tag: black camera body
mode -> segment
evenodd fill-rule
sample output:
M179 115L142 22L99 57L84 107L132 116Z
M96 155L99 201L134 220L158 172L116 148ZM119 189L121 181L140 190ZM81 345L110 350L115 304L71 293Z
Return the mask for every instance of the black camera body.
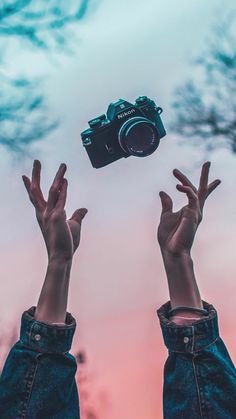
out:
M145 157L153 153L159 145L160 139L167 135L160 116L162 109L156 106L155 102L145 96L137 97L134 105L124 100L120 99L116 102L109 105L107 112L107 116L104 114L88 121L90 128L81 133L82 142L88 154L90 160L94 168L101 168L123 157L126 158L130 156Z

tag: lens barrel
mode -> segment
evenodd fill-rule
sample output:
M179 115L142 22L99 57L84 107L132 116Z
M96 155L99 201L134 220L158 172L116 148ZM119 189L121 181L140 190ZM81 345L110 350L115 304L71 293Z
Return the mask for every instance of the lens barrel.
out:
M159 134L157 129L155 125L149 120L143 117L134 117L126 121L121 127L118 134L118 140L121 147L126 153L139 157L144 157L149 155L153 153L157 148L159 144L160 140Z

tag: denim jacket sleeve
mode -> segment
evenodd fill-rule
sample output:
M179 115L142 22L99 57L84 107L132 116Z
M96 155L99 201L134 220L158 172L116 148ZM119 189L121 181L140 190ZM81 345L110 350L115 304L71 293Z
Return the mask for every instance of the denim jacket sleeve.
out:
M77 367L76 360L69 352L71 348L73 337L76 327L76 321L70 313L66 312L66 320L64 326L60 326L52 325L34 320L34 315L36 307L34 306L23 312L21 320L20 338L11 349L5 362L0 381L0 419L80 419L78 393L75 378Z
M203 300L203 307L208 311L208 315L203 319L197 320L190 326L178 325L168 319L168 314L171 307L169 302L160 307L157 311L165 344L168 349L168 357L164 367L163 407L164 413L164 419L236 419L236 371L227 349L219 335L217 312L213 306Z

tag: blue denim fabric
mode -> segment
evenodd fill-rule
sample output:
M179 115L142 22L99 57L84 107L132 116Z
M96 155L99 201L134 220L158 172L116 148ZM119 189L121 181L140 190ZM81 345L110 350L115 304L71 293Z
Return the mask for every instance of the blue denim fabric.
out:
M67 313L65 326L55 326L34 320L35 306L22 313L20 339L12 348L6 360L0 381L0 419L80 419L78 394L75 379L77 367L75 359L69 352L77 323L71 314ZM213 306L203 301L203 306L208 312L208 317L195 322L192 326L180 326L168 320L168 314L171 307L169 301L156 311L159 317L165 343L169 351L169 355L164 368L164 382L163 397L164 419L236 419L236 374L235 369L225 346L219 335L217 313Z
M72 315L67 312L65 326L59 326L51 325L34 320L34 315L36 307L34 306L22 313L20 335L20 339L11 349L6 360L2 373L0 381L0 419L80 419L78 393L75 378L77 367L75 359L72 355L68 353L71 348L73 337L76 327L76 322Z
M169 301L156 311L160 321L163 336L169 355L164 367L164 380L163 397L164 419L236 419L236 371L229 354L222 340L219 336L217 313L213 306L203 300L203 306L208 312L208 316L200 320L196 321L190 326L180 326L169 320L168 315L171 306Z

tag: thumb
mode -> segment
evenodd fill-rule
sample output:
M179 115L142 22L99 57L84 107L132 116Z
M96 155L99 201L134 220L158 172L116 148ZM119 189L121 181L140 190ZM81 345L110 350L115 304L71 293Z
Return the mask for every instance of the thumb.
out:
M162 209L162 214L168 212L172 212L173 204L171 197L165 192L160 190L159 195L161 199Z
M76 210L75 211L71 217L70 220L73 220L79 223L80 225L87 212L89 211L85 208L81 208Z

